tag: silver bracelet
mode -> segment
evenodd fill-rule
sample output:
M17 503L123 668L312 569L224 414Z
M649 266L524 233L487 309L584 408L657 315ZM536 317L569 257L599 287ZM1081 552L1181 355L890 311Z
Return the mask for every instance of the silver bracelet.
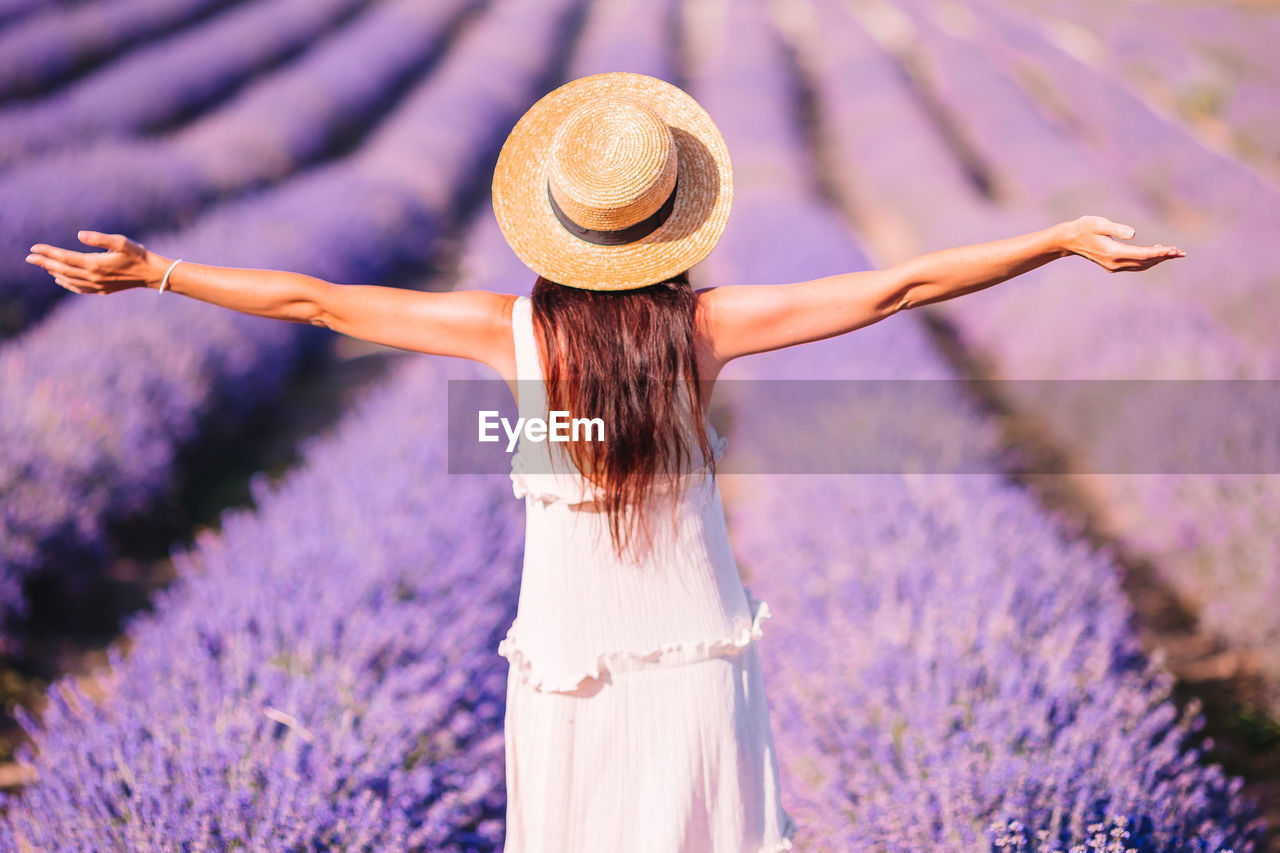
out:
M172 263L166 272L163 278L162 283L157 292L162 293L166 287L170 275L173 270L183 259L179 258Z

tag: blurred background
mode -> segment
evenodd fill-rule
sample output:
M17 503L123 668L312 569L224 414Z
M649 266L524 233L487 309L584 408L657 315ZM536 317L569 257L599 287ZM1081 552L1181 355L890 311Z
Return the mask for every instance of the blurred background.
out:
M721 487L743 577L775 612L761 642L786 805L801 825L798 850L1066 850L1092 844L1147 851L1264 851L1280 839L1280 477L1270 474L1115 474L1105 465L1106 431L1050 417L1052 384L989 380L1272 380L1280 378L1280 60L1280 3L1196 0L0 0L0 775L3 849L501 850L505 663L495 652L517 604L524 518L507 476L447 474L444 410L449 379L495 378L473 364L378 347L318 329L242 315L173 294L127 291L102 300L70 293L22 259L36 241L78 249L77 229L124 233L165 255L211 264L296 270L342 283L529 293L535 277L508 250L493 219L488 183L505 134L536 99L569 79L610 70L646 73L685 87L717 120L734 159L735 208L718 249L692 271L695 286L786 282L894 264L925 251L1023 233L1090 213L1135 226L1135 243L1177 245L1188 257L1122 276L1070 257L978 294L910 311L844 337L734 362L728 379L951 379L958 442L997 450L977 474L725 475ZM742 460L752 454L751 412L722 401L712 415ZM803 427L814 443L839 437L854 421L840 411ZM1255 436L1260 459L1280 446L1265 428Z

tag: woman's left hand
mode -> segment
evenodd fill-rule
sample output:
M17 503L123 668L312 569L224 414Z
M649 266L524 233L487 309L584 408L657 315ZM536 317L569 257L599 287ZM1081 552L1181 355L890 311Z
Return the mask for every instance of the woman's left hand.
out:
M81 242L108 250L104 252L80 252L42 244L34 244L25 260L49 272L60 286L77 293L90 294L106 294L128 289L151 286L158 283L163 273L162 259L138 243L120 234L104 234L94 231L80 231L77 235Z

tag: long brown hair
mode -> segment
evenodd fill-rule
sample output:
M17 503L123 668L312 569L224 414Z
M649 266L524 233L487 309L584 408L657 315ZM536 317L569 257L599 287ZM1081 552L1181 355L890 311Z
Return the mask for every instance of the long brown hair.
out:
M631 290L597 291L561 285L539 276L532 291L533 314L539 322L549 411L568 411L571 417L600 417L605 421L604 441L569 441L565 446L578 471L602 489L601 509L607 513L611 540L617 552L636 546L638 530L650 534L641 509L648 504L658 477L689 471L694 456L685 425L686 412L692 415L692 434L711 477L715 476L715 464L702 409L695 339L697 297L685 272L667 281ZM670 494L676 497L688 486L687 477L678 477ZM680 394L684 393L689 407L682 412Z

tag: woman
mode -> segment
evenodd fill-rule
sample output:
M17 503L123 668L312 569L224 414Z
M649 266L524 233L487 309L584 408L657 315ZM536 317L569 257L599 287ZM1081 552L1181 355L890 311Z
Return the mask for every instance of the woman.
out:
M729 545L714 466L725 445L703 416L713 382L734 358L844 334L909 308L983 289L1062 257L1078 254L1112 271L1145 269L1183 253L1173 247L1125 245L1134 229L1094 215L1007 239L933 252L882 270L850 272L792 284L690 288L686 271L710 252L724 229L732 197L732 170L723 139L705 111L681 89L642 74L610 73L578 79L545 96L520 119L502 150L494 177L494 211L512 249L538 276L531 298L480 291L435 293L332 283L295 273L204 265L162 257L119 234L80 232L82 242L107 251L84 253L37 244L28 258L76 293L110 293L136 286L167 290L246 313L306 323L402 349L468 358L490 366L510 384L524 418L562 410L605 420L604 440L518 446L511 470L514 492L526 500L526 549L517 617L497 650L510 660L507 702L507 851L773 851L790 849L797 826L782 807L772 735L756 643L769 608L742 585Z

